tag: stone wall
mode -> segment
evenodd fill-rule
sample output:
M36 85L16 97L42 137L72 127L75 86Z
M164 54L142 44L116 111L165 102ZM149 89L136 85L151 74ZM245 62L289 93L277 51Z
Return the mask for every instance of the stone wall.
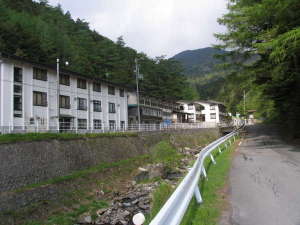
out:
M68 175L75 171L84 169L106 162L106 163L119 161L125 159L148 153L154 145L163 140L168 140L177 147L194 146L203 143L203 139L210 137L210 139L219 137L219 132L217 129L203 129L199 130L180 130L169 132L155 132L141 133L136 136L124 137L103 137L69 140L61 140L41 141L18 143L0 145L0 202L6 202L6 206L13 205L14 201L19 206L26 205L26 202L33 202L34 199L39 200L43 198L43 191L26 194L19 193L17 198L12 190L18 189L28 185L42 182L52 178ZM7 207L0 207L0 211Z

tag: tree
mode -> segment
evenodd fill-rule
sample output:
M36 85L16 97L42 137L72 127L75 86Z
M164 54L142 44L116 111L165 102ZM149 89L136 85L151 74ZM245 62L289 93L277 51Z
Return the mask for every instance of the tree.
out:
M252 64L239 63L238 67L239 71L231 76L227 81L227 87L237 85L236 79L240 81L240 85L250 93L249 97L252 107L256 107L260 115L266 116L273 121L279 122L292 131L295 137L299 137L300 133L298 127L300 123L299 113L300 113L300 49L300 5L298 0L261 0L257 1L241 0L230 0L229 12L218 21L227 26L229 32L215 35L223 42L222 48L232 48L231 55L239 55L243 60L248 59L254 55L258 56ZM238 88L234 87L232 96L240 100Z

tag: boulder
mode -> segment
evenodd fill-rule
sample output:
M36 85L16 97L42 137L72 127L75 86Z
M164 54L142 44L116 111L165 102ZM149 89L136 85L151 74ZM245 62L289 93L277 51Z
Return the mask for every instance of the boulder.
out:
M81 224L88 224L92 223L92 218L90 214L91 213L86 212L86 213L81 214L78 219L78 223Z

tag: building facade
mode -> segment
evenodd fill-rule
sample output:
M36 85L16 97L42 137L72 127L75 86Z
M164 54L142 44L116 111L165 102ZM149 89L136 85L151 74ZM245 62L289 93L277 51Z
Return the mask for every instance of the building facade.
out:
M128 123L127 90L121 87L103 80L90 78L79 74L68 71L61 71L59 78L59 87L56 69L40 64L27 62L19 58L13 57L6 57L2 55L0 57L0 127L4 133L7 129L22 130L65 130L79 130L125 129Z
M181 115L180 104L163 101L156 99L144 96L140 96L139 101L140 114L141 124L169 124L178 122L182 122L180 117L177 115ZM136 93L130 92L128 95L128 116L129 124L138 124L138 107L137 102L138 102Z
M185 113L184 114L184 118L182 119L186 122L191 123L203 122L204 121L203 116L201 113L202 109L204 109L202 105L196 102L190 101L179 101L181 112Z
M213 122L220 123L225 122L228 117L226 111L226 109L223 103L210 100L212 101L196 101L196 103L201 105L205 108L202 110L201 109L201 114L204 122Z

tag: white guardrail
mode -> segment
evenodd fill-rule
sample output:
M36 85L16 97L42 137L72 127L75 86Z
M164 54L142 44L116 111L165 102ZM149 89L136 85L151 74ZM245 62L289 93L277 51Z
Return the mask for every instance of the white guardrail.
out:
M220 146L221 144L225 143L226 149L228 144L231 145L233 139L234 142L237 134L242 127L225 136L221 137L204 148L200 151L199 156L191 169L173 193L167 201L162 208L149 225L179 225L186 211L193 196L195 196L196 200L199 204L203 202L198 184L202 174L206 178L207 176L204 164L205 159L209 156L213 164L216 164L212 152L218 148L219 153L222 153ZM141 218L144 216L142 214L137 214L133 222L138 221L136 217ZM142 218L141 222L136 222L135 225L143 225Z

